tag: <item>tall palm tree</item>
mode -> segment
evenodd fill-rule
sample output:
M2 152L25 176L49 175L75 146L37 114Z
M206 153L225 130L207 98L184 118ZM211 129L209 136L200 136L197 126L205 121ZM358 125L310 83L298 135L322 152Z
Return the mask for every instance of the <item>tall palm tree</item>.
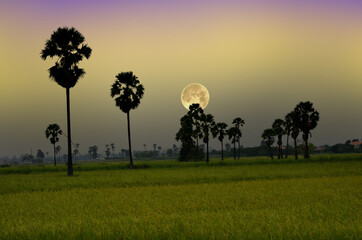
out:
M45 47L41 52L41 57L44 61L48 57L52 58L56 56L57 60L54 66L49 69L49 77L62 87L66 89L67 120L68 150L68 176L73 176L72 150L71 143L70 105L70 88L74 87L80 78L84 76L85 72L83 69L78 67L78 63L84 58L89 58L91 54L92 50L88 45L84 43L85 38L81 33L74 28L63 27L58 29L52 33L51 37L45 42Z
M234 127L229 128L227 131L228 136L229 140L231 140L234 145L234 160L236 160L236 141L237 143L241 134L239 128L238 128L234 126Z
M286 151L285 156L286 160L288 158L289 142L289 137L293 129L293 125L292 120L290 114L290 113L286 115L284 119L284 126L285 134L287 135L286 146Z
M277 119L273 122L272 127L273 129L275 134L278 138L277 145L278 143L278 159L283 158L282 147L282 136L284 135L285 131L283 127L285 124L285 122L281 119Z
M58 135L60 135L62 134L62 130L60 128L58 124L50 124L47 128L45 132L46 138L49 138L50 136L50 141L52 145L53 143L54 159L54 166L56 166L56 149L55 145L59 140Z
M211 129L214 139L218 134L218 139L221 143L221 146L222 160L224 160L223 141L226 134L227 136L226 127L227 129L227 124L223 122L218 122L220 123L215 124L214 128Z
M290 132L290 134L294 141L294 151L295 159L298 159L298 155L297 140L299 133L299 114L295 111L293 109L293 111L287 114L285 118L285 129L287 133Z
M308 138L312 135L310 131L316 127L319 120L319 112L315 110L312 103L308 101L304 102L300 102L294 109L294 110L298 115L298 121L297 123L299 128L303 133L302 137L305 143L304 158L310 158L309 153Z
M196 150L198 153L199 145L199 138L202 138L201 123L201 117L204 113L203 109L202 109L198 103L196 104L192 104L189 106L189 110L187 114L190 116L193 122L193 132L192 134L196 141Z
M239 131L240 135L238 139L238 160L240 160L240 140L242 136L240 128L241 126L242 128L245 123L245 121L239 117L238 117L234 119L232 123L236 126L234 127L237 127L239 129L238 133Z
M273 158L272 150L271 146L274 142L274 139L275 133L274 129L268 128L270 129L265 129L261 137L262 137L265 142L267 145L269 149L269 154L272 160Z
M116 106L120 108L120 110L127 114L128 138L129 145L130 165L131 170L133 167L132 150L131 145L130 122L129 113L131 109L134 109L138 107L140 103L140 101L144 94L144 89L143 85L139 81L137 76L133 75L133 72L122 72L117 75L116 79L111 88L111 97L115 97Z
M213 115L209 114L202 114L200 119L201 123L201 127L203 136L203 142L206 143L206 148L207 148L206 152L207 152L206 158L206 162L209 163L209 134L210 130L214 127L215 124Z

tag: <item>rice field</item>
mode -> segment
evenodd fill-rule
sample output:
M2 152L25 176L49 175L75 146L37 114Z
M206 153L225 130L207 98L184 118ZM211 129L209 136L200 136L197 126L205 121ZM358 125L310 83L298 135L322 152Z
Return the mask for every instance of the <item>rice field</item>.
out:
M75 177L66 177L66 170L64 166L36 166L30 167L14 166L0 169L0 239L362 239L362 155L352 155L343 157L315 158L310 161L277 160L272 162L265 158L249 158L236 161L228 159L224 163L214 158L209 166L204 163L181 163L170 160L146 162L135 162L139 169L127 170L127 163L86 163L75 166Z

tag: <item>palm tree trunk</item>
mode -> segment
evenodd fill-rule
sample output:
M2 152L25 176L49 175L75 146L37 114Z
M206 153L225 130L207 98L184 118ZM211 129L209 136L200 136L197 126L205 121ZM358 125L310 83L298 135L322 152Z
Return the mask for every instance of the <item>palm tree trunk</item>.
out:
M297 150L298 152L297 147L297 142L295 137L294 140L294 148L295 158L297 161L298 157L298 153Z
M224 160L223 147L223 141L221 141L221 150L222 156L222 160Z
M238 160L240 160L240 138L238 141Z
M131 142L130 127L130 123L129 112L127 112L127 117L128 131L128 135L129 147L130 163L130 168L133 169L133 164L132 153Z
M272 148L270 144L269 145L269 152L271 159L273 159Z
M56 154L55 151L56 153L55 147L55 143L53 144L54 152L54 166L56 166Z
M71 131L70 114L70 89L68 88L66 88L66 93L67 111L67 124L68 142L68 174L66 175L71 176L73 176L73 171L72 156L71 139Z
M309 153L308 138L308 133L306 133L304 137L305 143L305 148L304 157L305 159L309 159L310 157Z
M289 142L289 134L287 134L287 139L286 152L285 157L287 160L288 156L288 148L289 144L288 146Z
M234 138L234 160L236 160L236 142Z
M206 162L209 163L209 141L206 142L207 146L207 153Z

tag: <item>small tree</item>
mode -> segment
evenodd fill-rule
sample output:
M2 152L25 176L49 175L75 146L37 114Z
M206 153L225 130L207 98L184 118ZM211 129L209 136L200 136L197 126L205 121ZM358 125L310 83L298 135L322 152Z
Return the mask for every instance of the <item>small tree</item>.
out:
M289 113L288 113L285 118L286 118L286 131L289 132L290 132L292 139L293 137L294 143L294 151L295 159L298 159L298 153L297 140L299 133L299 116L297 112L293 111Z
M50 124L47 128L45 132L45 133L47 139L49 138L52 145L53 143L54 161L54 166L56 166L56 154L57 150L55 146L55 145L59 140L58 135L60 135L62 134L62 130L60 128L58 124ZM60 152L60 149L59 150Z
M276 119L272 125L272 127L276 136L278 137L278 142L277 140L278 148L278 159L283 158L282 147L282 137L285 132L285 129L284 131L283 127L285 123L282 119Z
M224 156L223 143L224 138L227 134L226 130L227 126L227 124L223 122L222 122L215 124L215 125L212 129L212 133L214 138L217 137L221 144L221 150L222 160L224 160Z
M239 138L241 134L239 129L238 128L234 126L234 127L229 128L227 131L228 136L231 141L234 145L234 160L236 160L236 142L240 141L239 140L238 138Z
M312 103L308 101L306 102L300 102L294 109L298 116L298 119L297 124L299 129L303 132L303 136L302 136L305 143L304 157L305 159L310 158L309 153L308 137L311 136L311 130L315 128L316 127L319 120L319 112L315 110Z
M238 158L240 161L240 140L242 136L242 134L240 128L241 126L242 128L245 123L245 121L239 117L238 117L234 119L232 123L239 129L238 134L240 134L240 136L238 136Z
M37 152L36 156L38 161L39 162L43 162L43 160L45 156L44 152L40 149L38 149Z
M274 142L275 131L273 129L269 128L270 129L265 129L261 137L262 137L265 142L267 145L269 149L269 153L272 160L273 158L272 149L271 147Z
M203 141L206 145L206 162L209 163L209 135L211 130L214 126L215 124L213 115L209 114L202 114L201 118L200 119L201 123L201 127L203 136Z

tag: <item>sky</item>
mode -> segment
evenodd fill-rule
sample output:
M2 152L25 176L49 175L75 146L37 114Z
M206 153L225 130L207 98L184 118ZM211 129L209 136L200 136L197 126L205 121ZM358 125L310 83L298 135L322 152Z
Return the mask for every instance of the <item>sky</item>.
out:
M116 151L128 147L126 115L118 109L110 95L110 88L118 72L133 71L145 88L145 94L139 107L130 113L133 149L142 150L145 143L149 150L154 143L168 149L176 142L175 135L180 126L180 118L187 112L180 100L181 91L187 85L194 82L203 84L210 92L210 102L204 112L213 114L217 122L223 121L230 125L234 117L241 117L246 123L242 130L243 136L240 144L247 146L256 146L260 144L262 131L270 126L276 118L282 118L301 101L311 101L320 113L320 120L316 129L312 131L311 142L317 145L344 143L347 139L362 138L362 13L362 1L310 0L303 1L269 0L243 1L190 0L180 1L153 0L118 1L114 0L94 1L0 0L0 157L18 155L39 149L52 153L52 146L45 136L45 129L49 124L56 123L66 132L66 113L65 90L49 79L47 69L54 65L54 60L42 60L39 54L45 42L58 27L74 27L85 36L85 41L93 50L91 58L80 63L86 74L71 91L71 107L72 141L80 144L80 153L86 153L90 145L98 145L100 153L104 153L106 144L115 143ZM66 152L66 137L62 136L59 143ZM218 140L212 139L211 147L219 148Z

